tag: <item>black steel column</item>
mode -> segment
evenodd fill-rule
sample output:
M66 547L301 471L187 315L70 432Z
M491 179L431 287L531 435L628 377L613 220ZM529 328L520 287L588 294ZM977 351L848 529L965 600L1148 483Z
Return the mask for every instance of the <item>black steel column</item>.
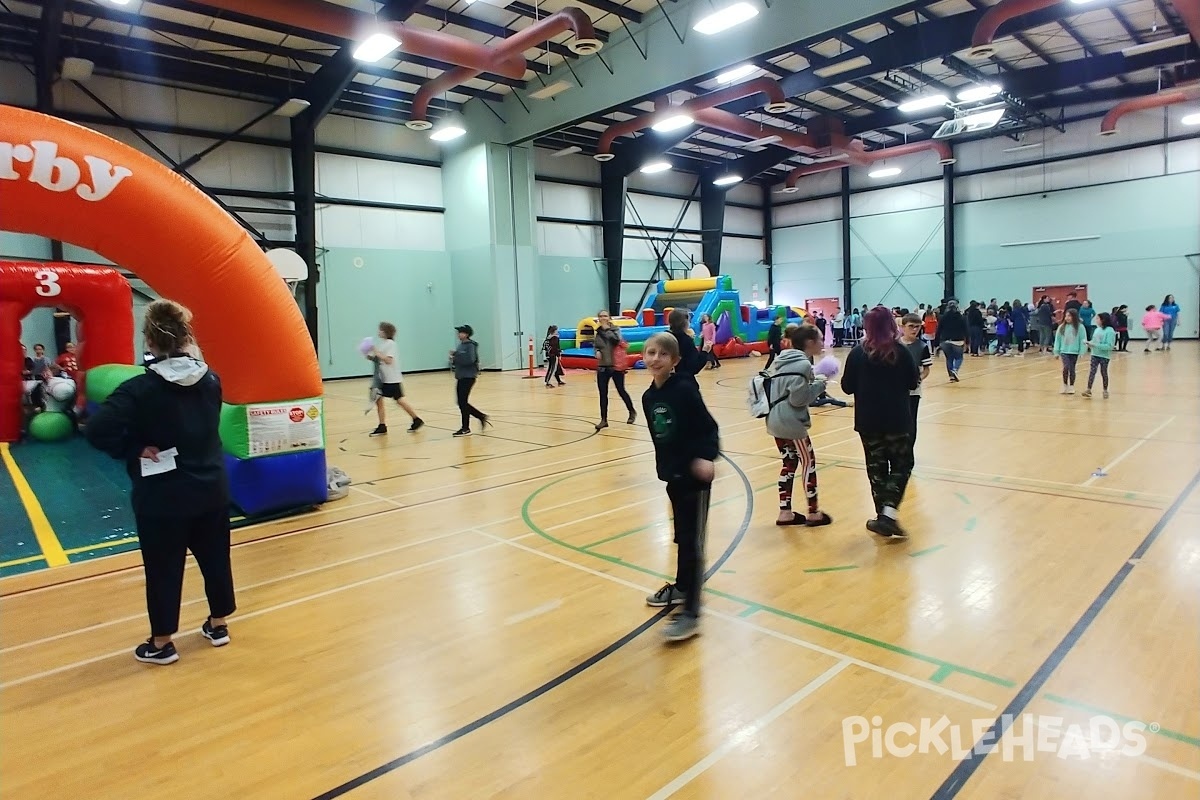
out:
M297 253L303 258L309 269L304 290L304 313L311 339L316 349L318 341L318 318L317 289L320 278L316 255L315 126L309 114L304 113L291 120L291 153L293 190L296 224L295 244Z
M943 299L955 297L955 226L954 203L954 164L945 164L943 170L943 187L944 199L943 203L944 217L944 294Z
M849 168L842 168L841 173L841 233L843 296L843 307L847 312L852 306L852 270L851 247L850 208L851 194Z
M773 286L773 198L771 186L764 184L761 188L762 199L761 200L763 220L763 258L767 273L766 292L767 305L774 305Z
M702 260L709 269L711 275L720 275L720 271L725 209L725 190L713 184L713 175L706 172L702 175L700 189L700 203Z
M620 313L625 207L627 178L621 167L612 160L601 165L601 203L603 256L607 271L607 304L610 312L614 314Z

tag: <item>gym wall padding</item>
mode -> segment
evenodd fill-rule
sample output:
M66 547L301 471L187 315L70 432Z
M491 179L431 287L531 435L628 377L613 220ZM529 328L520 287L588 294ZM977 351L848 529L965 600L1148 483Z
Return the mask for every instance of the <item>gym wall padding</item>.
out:
M324 450L310 450L300 452L246 459L242 459L226 454L225 459L233 504L247 516L255 516L281 510L313 505L326 500L328 492Z

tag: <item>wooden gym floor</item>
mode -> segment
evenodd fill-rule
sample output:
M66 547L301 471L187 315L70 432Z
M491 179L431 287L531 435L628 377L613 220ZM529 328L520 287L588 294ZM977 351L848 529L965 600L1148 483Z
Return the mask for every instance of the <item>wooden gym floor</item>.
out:
M947 385L939 359L925 393L914 479L901 514L913 537L906 543L880 542L865 531L869 494L850 410L820 409L814 427L822 502L837 524L821 529L775 527L777 460L770 439L744 408L745 381L761 360L734 360L700 377L704 394L720 423L728 461L719 466L709 530L709 579L702 637L669 647L660 639L661 617L642 603L673 568L670 522L644 426L625 426L614 392L614 425L597 435L594 376L572 372L567 388L550 390L517 374L485 374L472 398L496 423L486 434L454 440L453 384L446 374L411 376L405 387L429 426L411 436L396 408L389 438L367 438L376 420L362 414L365 381L328 384L330 458L357 482L350 496L310 515L235 531L234 565L240 604L229 647L216 651L194 633L206 614L198 574L188 569L179 663L166 669L139 665L129 651L147 633L138 554L124 554L0 580L0 780L5 798L123 798L148 793L174 798L872 798L1185 798L1200 794L1200 358L1196 343L1179 343L1171 354L1134 352L1113 362L1113 399L1060 396L1052 357L968 358L960 385ZM1016 719L1000 747L985 757L963 754L1004 713ZM1116 742L1096 719L1134 730ZM649 376L636 371L629 380L636 402Z

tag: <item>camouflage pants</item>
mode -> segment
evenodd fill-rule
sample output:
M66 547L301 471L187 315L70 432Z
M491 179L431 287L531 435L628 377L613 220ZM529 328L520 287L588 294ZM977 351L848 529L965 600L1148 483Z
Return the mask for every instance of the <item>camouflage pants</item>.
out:
M887 506L898 509L903 498L914 464L911 433L890 433L886 434L860 434L865 456L866 469L877 514L882 513L882 509Z

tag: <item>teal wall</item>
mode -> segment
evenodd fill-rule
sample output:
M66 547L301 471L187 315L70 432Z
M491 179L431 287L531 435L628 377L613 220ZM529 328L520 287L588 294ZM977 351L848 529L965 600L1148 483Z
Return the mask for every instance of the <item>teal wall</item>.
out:
M402 370L445 369L447 362L447 353L456 344L452 281L449 255L441 252L386 250L358 248L335 248L325 251L321 258L319 349L322 374L325 379L369 375L373 368L357 350L363 338L375 335L379 321L389 321L396 325Z
M1137 320L1146 305L1160 303L1166 293L1173 293L1182 308L1177 337L1196 337L1200 331L1200 287L1195 254L1200 253L1200 174L1193 172L1048 193L967 203L956 207L957 292L960 298L987 299L994 297L1029 299L1034 284L1087 284L1089 297L1100 311L1125 303L1135 310ZM1096 236L1100 238L1081 241L1004 247L1000 244L1077 236ZM1141 336L1141 330L1135 324L1130 335Z
M600 308L606 305L606 272L604 266L587 257L564 257L543 255L538 258L536 290L538 299L535 318L535 358L541 363L540 345L548 325L554 324L562 328L574 328L582 318L595 315Z
M938 304L944 292L943 273L944 258L943 211L938 207L909 210L851 218L851 273L853 278L851 300L854 306L882 304L889 307L916 308L921 302Z
M775 262L773 266L774 298L776 302L802 307L807 299L842 296L841 224L838 219L779 229L774 232L773 245Z

